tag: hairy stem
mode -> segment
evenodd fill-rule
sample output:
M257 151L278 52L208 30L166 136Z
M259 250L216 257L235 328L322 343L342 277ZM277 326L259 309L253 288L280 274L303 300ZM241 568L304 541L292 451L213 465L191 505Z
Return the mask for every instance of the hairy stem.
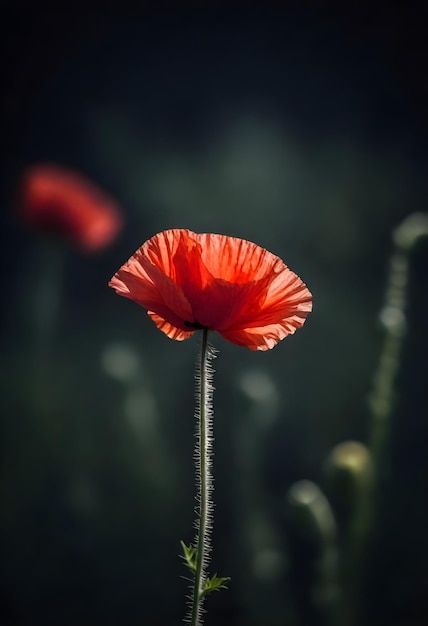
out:
M195 543L196 547L196 565L191 610L191 626L198 626L202 623L201 608L206 577L206 568L210 546L210 533L212 526L212 509L213 505L211 497L212 481L210 469L211 465L212 427L212 372L209 362L213 355L210 351L208 343L208 329L203 329L201 352L196 375L197 385L196 410L197 426L195 458L196 466L198 497L197 518L196 524L197 534Z

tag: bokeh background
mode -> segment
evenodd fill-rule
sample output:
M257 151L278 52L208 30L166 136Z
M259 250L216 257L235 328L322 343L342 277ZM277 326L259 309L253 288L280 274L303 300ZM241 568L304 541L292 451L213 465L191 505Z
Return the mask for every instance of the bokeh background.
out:
M1 545L1 625L166 626L182 623L187 589L178 540L191 541L194 503L193 451L193 377L198 339L176 344L159 333L140 307L115 295L106 285L119 266L150 236L172 226L251 239L283 258L306 282L314 295L314 310L303 329L268 353L254 353L212 337L219 354L215 364L215 523L212 571L233 577L230 589L208 598L206 624L250 626L415 626L425 623L428 592L427 428L427 241L422 235L406 253L409 280L404 282L406 326L381 323L395 228L411 213L427 211L427 14L423 4L307 3L299 9L285 2L138 4L90 1L74 3L16 2L2 8L3 70L1 217L2 292L1 369L2 412ZM64 242L55 244L16 217L16 194L22 172L30 164L47 161L74 168L105 189L121 206L126 226L110 247L92 255L82 254ZM391 366L380 444L376 446L374 395L384 372ZM338 467L334 447L350 439L368 447L350 446ZM384 343L390 334L395 342L392 357Z

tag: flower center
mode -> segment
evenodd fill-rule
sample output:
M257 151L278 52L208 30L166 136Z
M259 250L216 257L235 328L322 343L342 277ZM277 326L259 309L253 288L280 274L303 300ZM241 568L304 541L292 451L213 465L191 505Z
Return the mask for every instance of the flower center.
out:
M186 327L194 329L202 329L206 328L202 325L196 320L194 321L196 322L185 321L184 324Z

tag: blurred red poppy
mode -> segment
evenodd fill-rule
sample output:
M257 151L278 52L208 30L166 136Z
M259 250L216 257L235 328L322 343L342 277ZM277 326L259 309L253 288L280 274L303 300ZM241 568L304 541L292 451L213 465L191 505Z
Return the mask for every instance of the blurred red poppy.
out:
M197 234L188 230L174 229L159 233L142 245L128 261L122 266L109 283L117 293L134 301L144 307L159 329L172 339L181 340L189 338L196 330L205 328L214 330L230 342L256 350L272 349L279 341L302 326L312 307L312 296L305 284L276 256L253 243L236 238L215 234Z
M122 227L122 216L116 203L106 194L83 176L79 174L56 165L40 164L28 168L22 177L18 198L18 209L23 220L30 226L51 234L62 237L86 252L92 252L105 247L113 241Z

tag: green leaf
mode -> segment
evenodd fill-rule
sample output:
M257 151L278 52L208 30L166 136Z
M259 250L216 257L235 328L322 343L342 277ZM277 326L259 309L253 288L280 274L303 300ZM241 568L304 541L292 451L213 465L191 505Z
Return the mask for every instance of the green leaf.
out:
M181 555L185 562L185 564L192 573L195 574L196 570L197 550L191 544L188 546L182 541L180 541L183 552L183 554Z
M216 573L212 577L207 579L205 583L204 589L202 590L201 597L202 597L214 591L217 591L221 589L227 589L227 583L232 579L229 577L218 577Z

